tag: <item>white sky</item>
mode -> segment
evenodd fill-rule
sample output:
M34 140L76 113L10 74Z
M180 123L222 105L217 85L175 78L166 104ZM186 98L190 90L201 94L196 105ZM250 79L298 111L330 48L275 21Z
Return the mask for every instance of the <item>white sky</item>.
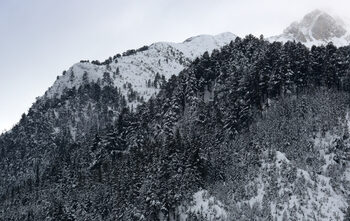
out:
M181 42L189 37L200 34L217 34L228 31L241 36L251 33L257 35L263 34L268 36L280 34L291 22L301 19L306 13L318 8L347 19L346 15L350 12L350 2L345 0L252 0L121 0L0 0L0 132L5 129L9 129L19 120L22 113L26 112L37 97L43 95L47 88L52 85L57 76L73 64L83 59L102 60L128 49L136 48L159 41L168 41Z

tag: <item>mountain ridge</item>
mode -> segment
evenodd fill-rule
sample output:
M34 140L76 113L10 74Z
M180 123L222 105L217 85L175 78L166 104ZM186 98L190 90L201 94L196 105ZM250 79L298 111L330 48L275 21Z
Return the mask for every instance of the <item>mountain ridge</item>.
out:
M166 81L172 76L179 73L190 64L193 60L207 51L211 53L212 50L220 48L236 38L234 34L227 32L215 36L207 35L201 35L190 38L181 43L163 42L154 43L139 51L135 51L129 50L131 54L118 55L105 64L92 63L84 61L76 64L66 71L64 75L60 76L43 96L51 98L57 96L59 97L65 88L79 87L82 83L84 74L86 71L88 81L102 81L104 73L108 73L112 79L113 85L121 89L123 95L128 97L128 93L132 90L136 92L146 101L157 92L160 90L158 85L149 86L147 82L155 80L157 73L162 75ZM130 102L130 105L136 105L140 102Z
M91 63L86 61L76 63L61 75L45 93L44 97L52 98L61 95L64 89L78 88L82 84L84 71L88 73L88 81L102 81L103 73L108 73L112 79L113 85L121 89L121 93L125 96L129 106L135 108L139 105L141 101L146 101L159 92L160 85L148 84L154 82L157 73L164 76L157 76L167 81L172 75L176 75L189 65L193 60L201 55L207 50L210 54L213 49L218 49L234 40L237 36L228 31L217 35L206 35L204 34L191 37L180 43L166 42L155 42L149 46L145 46L137 50L129 50L121 55L108 59L108 62L104 63L93 61ZM344 25L325 12L317 9L309 13L299 22L294 22L284 30L283 34L266 38L269 42L279 41L283 43L290 41L295 41L300 42L309 47L313 45L324 45L330 42L337 46L344 46L350 44L350 36ZM316 23L321 23L324 19L326 22L327 31L322 32L322 24L314 25ZM136 94L137 98L133 98L129 102L128 96ZM318 33L320 37L314 38L314 32ZM329 27L336 25L334 30Z

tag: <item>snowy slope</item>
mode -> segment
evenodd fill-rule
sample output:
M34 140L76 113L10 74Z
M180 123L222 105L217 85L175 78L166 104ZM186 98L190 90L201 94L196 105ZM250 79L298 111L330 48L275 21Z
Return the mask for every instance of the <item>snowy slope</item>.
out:
M272 164L264 164L264 170L271 172L260 175L260 179L255 181L254 184L258 186L257 195L252 198L249 202L249 206L253 207L256 202L260 206L264 205L263 199L267 197L267 193L271 187L271 181L267 181L268 174L275 173L277 178L276 185L277 196L269 206L271 215L276 220L289 220L289 218L293 218L297 220L340 220L344 217L347 206L347 194L342 191L345 188L341 185L339 189L334 188L331 178L327 174L327 169L321 174L313 174L301 168L299 168L286 158L285 154L278 151L276 151L276 161ZM334 141L334 137L329 137L324 139L327 147ZM295 181L291 182L288 178L291 174L295 174ZM325 169L336 162L328 162L324 165ZM328 156L322 155L320 155L325 158Z
M237 37L231 33L223 33L215 36L207 35L202 35L190 38L181 43L158 42L151 45L146 49L127 56L116 57L110 64L98 65L87 62L81 62L74 65L63 75L58 78L51 88L46 92L44 97L51 98L56 97L60 97L63 91L74 87L78 88L83 82L83 76L85 72L88 80L89 81L102 81L104 73L108 73L112 79L115 86L121 89L121 92L127 97L131 89L146 101L153 95L159 91L159 87L146 85L148 80L154 81L156 74L163 75L166 80L182 71L185 68L197 57L201 55L206 51L210 52L214 49L218 49L227 44ZM136 105L138 101L133 101L129 105Z
M318 151L318 156L322 163L316 171L310 167L301 166L293 160L288 159L285 153L278 151L273 151L273 160L266 160L267 153L262 154L263 162L259 176L246 186L247 189L256 191L251 198L236 205L243 210L249 208L253 214L259 214L267 211L271 216L271 220L283 221L286 220L318 220L322 221L339 220L344 220L349 203L348 198L350 194L350 171L348 161L343 161L342 166L337 161L338 157L346 157L342 154L337 153L339 147L337 143L344 135L334 129L327 132L323 135L319 132L314 138L310 138L310 144L314 145L314 150ZM348 112L344 124L350 130L350 117ZM350 148L349 138L344 143L344 148Z
M325 12L318 10L316 10L306 15L305 15L301 21L292 23L289 27L287 27L281 35L275 36L268 38L269 42L279 41L284 43L288 41L295 41L300 42L304 44L309 47L313 45L317 46L326 44L332 42L337 46L344 46L350 44L350 34L346 27L344 22L334 18Z

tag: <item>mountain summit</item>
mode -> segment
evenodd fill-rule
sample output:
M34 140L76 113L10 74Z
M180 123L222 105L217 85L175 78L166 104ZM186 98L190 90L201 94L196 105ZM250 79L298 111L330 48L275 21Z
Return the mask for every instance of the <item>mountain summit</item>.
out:
M287 27L281 35L272 37L268 40L273 41L279 41L283 42L296 40L295 41L303 43L308 46L317 45L327 44L329 42L333 42L335 45L340 46L348 45L350 40L349 34L343 22L334 18L330 15L323 11L319 10L314 10L303 17L301 21L297 22L293 22L289 27Z

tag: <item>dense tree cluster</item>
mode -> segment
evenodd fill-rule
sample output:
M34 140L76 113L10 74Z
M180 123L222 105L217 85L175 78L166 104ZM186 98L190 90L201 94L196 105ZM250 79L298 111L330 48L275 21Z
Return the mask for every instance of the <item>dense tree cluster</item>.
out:
M309 49L300 43L290 42L283 44L277 42L271 43L250 35L243 39L238 38L220 50L214 50L210 55L207 51L178 76L174 76L166 83L160 72L150 85L162 88L160 93L133 111L126 106L126 99L111 82L109 73L105 73L102 82L85 83L79 88L67 89L60 98L39 100L12 130L0 137L0 197L0 215L3 219L32 220L157 220L161 217L179 219L178 209L191 199L192 194L202 188L210 189L219 195L223 201L229 201L228 196L235 196L236 202L246 200L250 195L245 189L245 184L254 179L263 163L273 159L272 149L280 151L307 171L314 171L323 164L318 160L312 145L308 142L309 136L315 136L321 127L324 133L339 124L336 115L345 119L345 109L348 105L347 94L350 89L350 47L337 48L331 44ZM246 215L236 208L230 208L232 213L239 217L251 217L255 213L267 218L271 215L263 209L245 209ZM348 138L338 140L339 144L333 151L339 158L349 151L341 147ZM271 183L270 198L264 200L271 201L277 198L273 177L266 182ZM130 90L129 99L141 99ZM194 220L201 217L193 215ZM342 165L338 169L345 170Z
M149 46L146 46L146 45L142 47L137 49L131 49L126 51L122 53L122 55L118 53L112 57L107 58L105 61L101 62L99 60L95 60L91 61L92 64L97 65L108 65L114 61L116 63L118 62L118 58L120 58L122 56L128 56L136 54L138 52L140 52L145 51L149 49ZM79 62L84 63L89 63L89 60L82 60Z

